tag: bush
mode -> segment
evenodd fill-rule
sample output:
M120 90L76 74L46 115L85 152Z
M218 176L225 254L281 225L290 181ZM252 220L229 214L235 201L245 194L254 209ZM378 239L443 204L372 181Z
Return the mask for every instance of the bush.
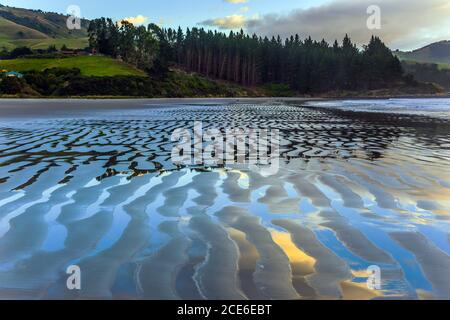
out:
M18 94L22 92L25 86L25 85L24 81L18 78L14 77L6 77L0 80L0 93L7 94Z
M30 48L26 47L20 47L13 49L11 52L3 51L0 56L0 58L5 59L15 59L24 56L28 55L33 54L33 52Z
M80 70L76 68L71 69L55 68L47 69L43 71L32 71L25 74L25 80L27 84L29 84L32 89L43 95L53 95L64 87L65 83L76 77L80 76Z
M435 83L439 85L447 90L450 90L450 70L446 69L440 70L438 64L422 63L404 62L403 66L407 73L411 74L414 78L421 82L431 82Z
M295 94L289 85L281 83L270 83L272 84L267 84L264 88L267 92L269 96L278 97L290 97L295 95Z
M164 78L156 77L128 76L100 77L91 77L82 75L79 69L52 68L41 71L32 71L26 72L23 79L8 80L5 84L5 89L2 93L14 94L20 92L29 92L33 94L37 93L43 96L118 96L151 97L197 97L246 95L246 91L239 87L231 84L221 83L216 82L195 74L188 74L179 71L173 72L169 72ZM15 81L20 83L12 83Z

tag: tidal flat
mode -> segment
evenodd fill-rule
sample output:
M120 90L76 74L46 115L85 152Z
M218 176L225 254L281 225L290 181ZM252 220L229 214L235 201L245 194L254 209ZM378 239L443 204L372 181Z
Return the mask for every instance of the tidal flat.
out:
M369 299L450 299L450 99L402 99L311 102L295 99L235 99L177 100L0 100L0 299ZM175 143L170 137L176 129L193 127L197 120L206 128L253 128L279 130L279 169L274 175L266 176L245 165L177 165L170 159ZM67 286L67 266L78 265L81 271L81 289L72 291ZM374 288L367 285L370 266L380 267L380 288Z

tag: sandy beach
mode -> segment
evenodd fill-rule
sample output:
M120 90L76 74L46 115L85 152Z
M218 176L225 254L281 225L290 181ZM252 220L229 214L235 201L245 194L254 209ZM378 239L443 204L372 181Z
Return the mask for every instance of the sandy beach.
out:
M301 299L450 298L450 285L447 275L450 265L450 164L450 121L441 110L444 100L425 102L431 107L416 114L418 101L376 101L377 113L364 112L373 102L333 103L340 107L306 105L306 100L258 99L60 100L0 100L0 298L65 299L88 298L161 299ZM180 128L192 129L194 122L201 122L204 128L267 128L280 131L280 166L275 175L265 176L246 165L176 165L171 159L173 131ZM74 263L83 271L83 285L80 291L67 291L65 269ZM381 288L367 288L368 268L375 265L381 269ZM384 111L389 103L395 103L396 113Z

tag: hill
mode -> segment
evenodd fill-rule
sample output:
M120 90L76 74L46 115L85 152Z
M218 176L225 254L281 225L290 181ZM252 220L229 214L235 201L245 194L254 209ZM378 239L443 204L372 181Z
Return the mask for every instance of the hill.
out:
M414 76L415 79L422 82L434 83L442 87L445 91L450 92L450 68L440 68L437 64L431 63L420 63L408 61L403 61L403 67L406 72Z
M20 25L7 19L0 17L0 39L9 39L13 40L24 39L44 39L48 38L48 36L38 31L25 26Z
M9 49L19 46L28 46L35 49L45 48L53 44L59 47L65 44L70 47L83 47L87 45L87 30L89 21L84 19L81 22L81 30L69 30L66 25L67 17L69 16L51 12L46 12L39 10L32 10L5 6L0 4L0 46Z
M425 63L435 63L439 65L442 69L450 68L450 41L440 41L416 50L408 52L396 51L394 52L401 60L418 62Z
M62 68L67 69L76 68L80 69L82 75L87 76L146 76L144 72L133 67L125 63L109 57L101 56L80 56L78 57L73 57L56 59L54 58L49 59L35 58L24 58L0 61L0 69L12 70L22 72L35 70L36 71L41 71L52 68Z

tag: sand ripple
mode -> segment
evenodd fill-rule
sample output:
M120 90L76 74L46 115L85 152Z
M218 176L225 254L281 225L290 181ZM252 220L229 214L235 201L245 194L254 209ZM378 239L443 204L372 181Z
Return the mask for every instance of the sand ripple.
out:
M450 298L449 268L450 242L450 120L420 116L358 113L281 104L231 105L216 106L169 106L56 119L0 121L0 298L28 298L219 299L295 299ZM202 121L205 128L249 127L279 129L281 136L281 167L276 176L265 177L245 167L175 166L170 159L173 144L169 137L176 128L192 128L194 120ZM72 264L80 265L82 272L82 291L67 291L65 268ZM382 289L372 290L365 285L368 275L366 268L377 264L382 270Z

